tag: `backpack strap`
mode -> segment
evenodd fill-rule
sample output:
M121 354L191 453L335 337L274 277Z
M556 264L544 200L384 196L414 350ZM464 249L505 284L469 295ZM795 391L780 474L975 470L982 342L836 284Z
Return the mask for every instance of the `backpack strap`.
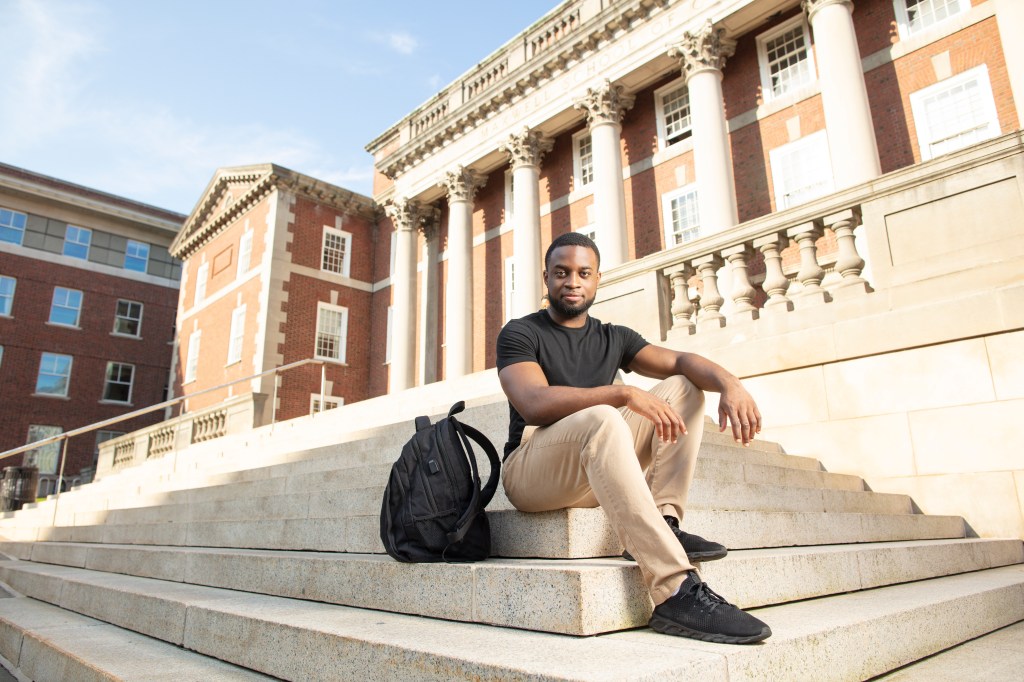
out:
M469 460L474 480L472 496L467 506L456 523L453 531L447 534L447 539L450 544L457 543L463 539L476 515L486 507L493 497L498 483L501 463L493 446L485 436L473 427L461 423L453 417L448 417L459 436L459 446L463 453ZM469 437L480 445L488 456L491 465L491 469L488 481L482 492L480 489L478 465Z
M419 416L415 418L415 428L417 432L430 427L431 423L428 416Z

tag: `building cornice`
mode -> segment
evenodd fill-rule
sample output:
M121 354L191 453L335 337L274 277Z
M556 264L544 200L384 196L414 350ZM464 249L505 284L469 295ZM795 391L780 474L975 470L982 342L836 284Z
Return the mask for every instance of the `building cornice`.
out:
M275 190L283 189L349 215L356 215L374 223L380 217L377 205L368 197L274 164L219 169L211 180L198 203L169 249L174 257L184 260L212 239L239 216L253 207ZM234 198L230 205L217 212L223 197L232 183L252 183L241 197Z

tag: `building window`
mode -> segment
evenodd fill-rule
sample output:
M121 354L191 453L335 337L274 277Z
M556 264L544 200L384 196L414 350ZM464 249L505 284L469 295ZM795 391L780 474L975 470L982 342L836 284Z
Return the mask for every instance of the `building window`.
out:
M209 267L209 263L201 263L197 271L194 300L194 305L198 305L205 299L207 286Z
M804 203L832 192L834 187L826 132L822 130L770 151L769 155L775 196L776 210L780 210Z
M26 466L36 466L41 474L57 474L58 463L61 447L61 441L56 441L31 450L25 453L24 462ZM59 426L31 424L28 429L26 444L30 444L44 439L60 435L64 430Z
M323 410L335 409L341 406L344 402L343 398L334 398L325 396L323 402ZM319 394L311 394L310 411L312 415L321 411L321 402Z
M201 330L196 330L189 337L185 370L184 383L188 383L196 380L201 338Z
M233 309L231 323L227 364L229 365L240 361L242 356L246 308L245 304Z
M386 348L385 349L385 364L389 364L392 360L392 346L393 324L394 310L393 306L389 306L387 310Z
M131 403L131 398L134 370L134 366L130 364L113 362L107 362L106 379L103 394L103 401L123 403Z
M1000 128L986 65L983 65L911 94L910 99L922 160L927 160L1000 135Z
M577 181L577 187L574 189L579 189L588 185L593 181L594 175L592 138L589 131L583 131L573 136L574 158L574 176Z
M35 392L38 394L58 396L67 396L68 392L72 362L72 356L43 352L41 358Z
M335 360L341 362L345 362L346 348L347 320L348 312L346 308L319 302L317 316L317 330L315 350L315 357L319 359Z
M251 266L251 262L253 239L253 230L248 230L241 236L239 247L239 257L237 265L236 277L239 278L247 272L248 272Z
M16 282L15 278L4 276L0 276L0 316L9 316L12 314L13 300L15 292Z
M351 234L337 229L324 226L321 270L336 273L348 277L350 269Z
M129 240L127 242L124 266L126 269L144 273L147 272L149 255L149 245L145 243Z
M138 302L123 300L118 300L116 309L113 333L120 335L136 337L140 335L143 304Z
M515 287L515 266L514 257L508 257L503 260L504 270L504 319L506 323L512 319Z
M21 245L23 240L27 217L26 214L18 212L0 208L0 241Z
M53 324L75 327L79 326L83 295L81 291L59 287L55 287L54 289L48 321Z
M690 137L692 132L688 89L682 81L677 81L655 92L657 111L658 134L660 146L663 148Z
M898 26L901 37L906 38L921 32L954 16L968 11L971 6L970 0L894 0Z
M63 255L81 259L87 260L89 255L89 249L91 242L91 230L84 228L69 225L66 229L65 238L63 246Z
M699 209L697 189L695 183L663 195L663 214L665 229L666 248L692 241L702 236L700 225Z
M768 101L794 91L814 81L816 77L810 46L809 31L801 15L777 28L758 37L757 41L764 99Z

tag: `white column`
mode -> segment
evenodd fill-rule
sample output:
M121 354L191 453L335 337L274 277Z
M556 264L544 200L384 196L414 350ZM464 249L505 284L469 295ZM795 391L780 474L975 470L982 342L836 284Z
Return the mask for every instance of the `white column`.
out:
M513 178L513 215L515 224L513 234L513 252L516 270L511 317L518 318L540 309L542 293L542 265L540 233L539 176L541 157L553 147L553 140L543 137L540 133L524 128L521 133L511 135L500 150L510 154Z
M808 16L814 36L821 91L835 185L837 190L859 184L880 176L881 169L862 65L852 18L853 4L852 0L802 0L802 5Z
M416 245L417 237L416 226L420 207L417 201L399 197L384 207L397 232L395 262L395 269L392 282L392 303L393 307L390 374L390 385L389 392L394 393L415 386L415 345L416 311L415 307L416 277Z
M419 372L419 379L421 386L438 381L437 351L439 339L438 320L440 244L439 245L440 211L437 207L425 207L421 212L421 222L420 227L425 239L423 250L424 269L421 302L421 310Z
M597 232L600 241L602 269L612 268L627 261L629 257L623 178L620 143L622 114L633 106L635 99L632 95L624 95L622 86L611 84L607 79L601 87L587 89L586 95L574 103L574 108L585 110L591 135L594 175L594 204Z
M725 29L715 29L709 20L702 29L694 33L686 32L681 43L670 49L668 56L678 58L689 92L695 172L698 187L700 224L705 232L716 232L732 228L739 222L731 153L721 85L725 60L735 52L735 42L721 37Z
M473 200L476 190L487 180L475 171L459 166L455 170L447 172L442 185L447 190L449 206L447 249L447 272L445 318L445 379L463 376L472 372L473 346L473 314L472 221Z

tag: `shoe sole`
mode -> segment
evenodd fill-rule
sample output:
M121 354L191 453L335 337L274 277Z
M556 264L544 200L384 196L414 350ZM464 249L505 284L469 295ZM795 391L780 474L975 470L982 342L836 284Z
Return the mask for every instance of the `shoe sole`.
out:
M675 622L653 614L649 622L649 626L656 631L665 634L684 637L716 643L733 644L750 644L762 641L770 637L772 633L770 627L766 625L758 634L746 636L735 636L718 633L710 633L690 629Z
M718 560L726 557L728 553L728 550L717 552L708 552L687 554L688 560L695 562L705 562ZM635 559L628 552L624 551L622 557L627 560L634 561Z

